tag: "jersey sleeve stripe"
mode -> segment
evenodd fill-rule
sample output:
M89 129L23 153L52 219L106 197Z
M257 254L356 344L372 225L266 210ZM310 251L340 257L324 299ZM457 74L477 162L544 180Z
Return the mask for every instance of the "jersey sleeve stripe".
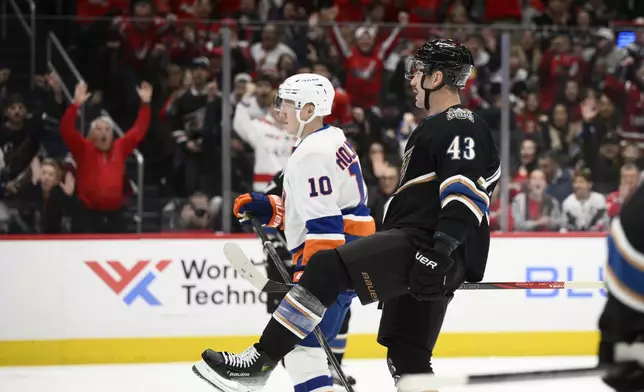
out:
M375 233L375 221L370 216L368 220L355 220L345 216L344 223L344 231L346 235L362 237L368 236Z
M479 206L473 202L470 198L462 196L457 194L447 196L441 203L441 208L445 208L450 202L456 201L461 203L467 207L475 216L479 224L480 224L484 216L484 212L480 210Z
M312 219L307 220L306 225L307 232L307 236L313 234L315 235L320 234L344 234L344 227L343 218L340 214L335 216L329 216Z
M310 234L310 233L306 235L306 239L307 241L314 240L344 240L344 233L342 234Z
M631 245L624 232L619 218L615 218L611 224L610 233L611 241L613 241L615 246L622 258L634 268L644 273L644 254L639 252ZM644 287L644 280L642 284Z
M608 265L605 271L605 282L610 292L621 302L631 308L644 313L644 296L640 295L618 277L618 273L614 271L610 265Z
M486 190L491 184L497 181L500 178L501 170L500 164L499 166L495 172L492 176L483 180L484 181L484 185L483 185Z
M443 208L445 204L444 201L448 196L457 195L470 199L477 207L481 212L482 216L486 214L489 206L489 196L484 192L478 189L476 185L468 178L461 175L457 175L449 178L441 183L440 188L440 196Z
M346 208L341 210L342 215L346 218L349 216L356 217L363 217L367 218L371 216L369 208L365 205L364 204L360 204L360 205L350 208Z
M407 181L394 192L394 196L395 195L401 192L405 189L417 184L422 183L429 182L434 180L438 178L435 172L433 172L423 175L422 175Z
M334 249L344 244L345 242L344 235L341 240L339 239L308 239L306 240L300 265L306 266L308 262L312 255L321 250Z

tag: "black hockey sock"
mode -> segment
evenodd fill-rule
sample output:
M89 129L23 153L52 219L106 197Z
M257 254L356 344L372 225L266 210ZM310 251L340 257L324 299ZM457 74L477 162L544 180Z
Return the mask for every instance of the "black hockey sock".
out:
M279 361L289 352L319 324L327 308L333 304L340 292L350 288L350 279L342 261L335 250L318 251L310 260L298 285L289 292L281 303L266 327L257 346L258 350L265 352L273 360Z

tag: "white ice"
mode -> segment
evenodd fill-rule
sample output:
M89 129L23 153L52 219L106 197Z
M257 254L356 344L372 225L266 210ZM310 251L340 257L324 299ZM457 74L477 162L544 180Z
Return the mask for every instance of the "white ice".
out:
M213 388L193 375L190 363L167 364L62 366L40 367L0 367L0 392L154 392L215 392ZM545 369L557 369L592 366L596 364L595 357L532 357L504 358L470 358L450 359L436 358L434 364L436 372L440 375L478 374ZM441 388L440 392L517 392L568 392L573 391L596 392L606 392L611 391L596 377L574 379L497 384L452 388ZM357 379L356 392L396 392L384 360L345 360L345 371ZM264 392L286 392L293 390L288 376L282 368L277 368Z

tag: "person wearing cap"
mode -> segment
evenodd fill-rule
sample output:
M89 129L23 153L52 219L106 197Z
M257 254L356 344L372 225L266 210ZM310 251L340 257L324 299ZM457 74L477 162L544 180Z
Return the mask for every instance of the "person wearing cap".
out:
M230 98L233 108L242 100L246 93L248 84L252 83L252 79L250 75L246 73L240 73L235 76L234 80L234 84L233 91Z
M253 181L253 190L257 192L264 192L276 173L284 168L297 139L295 136L289 135L286 131L284 121L275 109L271 109L270 113L262 117L253 119L247 110L236 111L234 127L236 134L253 148L255 155Z
M606 71L608 74L615 75L621 70L622 64L629 56L627 49L616 47L615 35L612 29L603 27L597 30L595 34L597 41L596 50L591 63L595 62L597 58L601 57L605 59L606 63Z
M207 57L198 57L193 59L191 72L192 78L192 87L174 103L172 121L172 135L178 148L179 162L176 168L175 176L183 183L175 184L181 196L188 196L198 190L200 186L200 175L204 169L201 164L203 138L208 90L212 88L216 88L216 84L209 84L210 74L210 62Z
M587 168L583 168L575 171L573 182L573 193L566 198L562 204L562 231L604 231L608 229L609 220L608 219L606 199L602 194L592 191L593 184L591 171Z
M235 107L235 113L233 119L233 129L237 131L238 127L242 126L238 117L243 118L249 115L251 119L263 118L269 114L272 101L272 95L276 81L273 76L266 72L262 72L258 74L254 83L254 90L246 94Z

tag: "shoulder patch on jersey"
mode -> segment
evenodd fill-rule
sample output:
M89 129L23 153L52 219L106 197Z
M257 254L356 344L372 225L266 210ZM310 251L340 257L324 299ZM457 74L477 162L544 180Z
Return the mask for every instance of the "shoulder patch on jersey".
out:
M474 123L474 118L473 114L469 109L459 108L451 108L447 110L446 117L449 122L450 121L454 119L468 120L473 123Z
M405 152L402 158L402 164L400 174L399 186L402 185L411 157L413 150L415 146L412 146L409 150Z

